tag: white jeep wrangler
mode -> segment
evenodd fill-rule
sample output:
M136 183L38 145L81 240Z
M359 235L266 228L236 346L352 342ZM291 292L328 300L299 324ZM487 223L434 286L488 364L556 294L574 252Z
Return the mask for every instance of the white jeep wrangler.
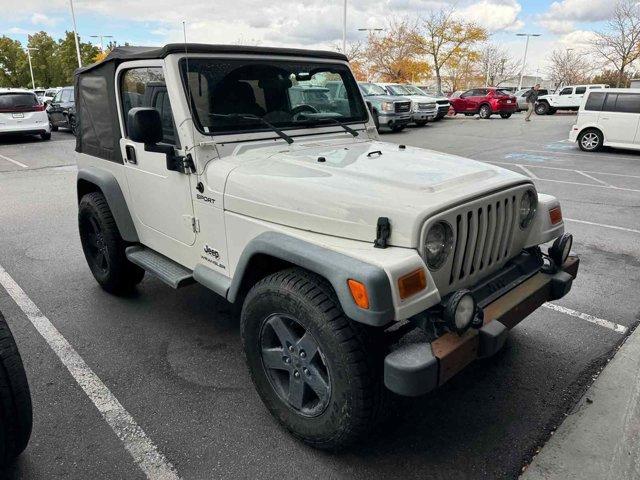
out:
M590 85L577 85L560 87L554 93L541 96L536 100L535 111L537 115L550 115L555 114L557 110L564 110L577 111L586 92L593 89L597 89L610 88L605 84L594 84Z
M161 48L119 47L104 60L76 73L79 228L83 250L94 277L106 291L117 294L132 290L147 271L175 289L197 281L241 308L241 331L247 363L259 395L274 417L297 437L318 448L333 448L353 442L376 422L388 391L410 396L422 395L444 383L476 358L491 355L501 348L510 329L544 302L566 295L578 270L578 258L570 254L571 236L566 233L557 199L537 192L530 179L506 169L428 150L381 142L345 56L338 53L259 47L172 44ZM328 82L343 82L347 94L341 99L319 94L311 104L292 104L289 90L298 84L321 87ZM539 245L556 239L552 247L543 253Z

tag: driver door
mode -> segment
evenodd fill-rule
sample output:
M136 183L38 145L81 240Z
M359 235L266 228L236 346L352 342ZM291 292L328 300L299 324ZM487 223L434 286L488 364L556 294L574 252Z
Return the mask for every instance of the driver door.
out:
M144 243L161 252L166 249L168 238L186 245L192 245L195 241L194 217L190 186L189 175L167 169L166 154L146 151L143 144L132 141L127 134L127 115L130 109L136 107L152 107L159 111L163 125L163 139L161 143L180 148L179 138L176 131L169 97L162 67L158 65L120 69L118 77L124 135L120 142L125 165L130 197L132 201L130 206L137 220L136 224L140 238Z

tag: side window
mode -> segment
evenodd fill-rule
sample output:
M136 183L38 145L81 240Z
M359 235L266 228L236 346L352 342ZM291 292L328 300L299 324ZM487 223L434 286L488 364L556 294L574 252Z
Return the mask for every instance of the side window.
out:
M618 94L614 93L609 93L606 97L602 110L604 111L608 111L612 112L616 111L616 103L618 96Z
M163 131L163 143L178 145L178 139L175 128L171 107L163 73L161 67L143 67L126 70L120 76L121 88L121 97L125 129L129 110L135 107L153 107L160 113Z
M594 92L589 95L584 108L585 110L594 111L600 111L602 108L605 96L604 92Z
M469 97L473 95L474 90L470 90L465 92L460 95L460 98L465 98Z
M640 113L640 94L630 94L622 93L617 95L618 97L615 109L618 112L631 113Z
M70 89L63 89L62 92L60 102L64 103L69 102L71 101L73 97Z
M56 94L52 102L56 103L60 103L61 101L63 90L59 90Z
M599 86L589 86L589 89L600 89L603 87Z
M560 93L560 95L571 95L573 92L573 88L571 87L565 87Z
M580 87L576 87L575 92L575 94L584 94L586 91L586 87L582 86Z

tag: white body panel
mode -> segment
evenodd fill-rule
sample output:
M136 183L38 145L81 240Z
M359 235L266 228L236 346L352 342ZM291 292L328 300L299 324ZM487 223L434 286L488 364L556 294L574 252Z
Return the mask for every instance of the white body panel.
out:
M538 97L538 102L543 101L548 102L551 107L558 109L578 109L581 104L586 92L608 88L608 85L602 84L596 84L592 85L580 85L560 87L555 93Z
M48 117L46 111L19 111L17 108L16 111L0 112L0 133L6 133L39 132L50 132L50 127ZM0 95L8 93L16 93L35 94L29 90L15 89L0 89Z

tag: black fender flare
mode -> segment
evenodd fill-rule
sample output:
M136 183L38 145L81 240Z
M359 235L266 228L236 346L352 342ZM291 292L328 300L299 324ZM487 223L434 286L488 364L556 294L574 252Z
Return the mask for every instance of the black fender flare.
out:
M386 272L379 267L340 253L279 232L266 232L257 236L248 243L240 257L227 293L227 299L233 303L239 294L242 280L253 257L261 254L277 258L315 273L323 277L331 284L346 315L355 321L374 326L383 326L394 320L395 312L390 282ZM361 308L355 304L347 283L350 278L363 283L367 289L370 304L369 309Z
M135 243L139 242L138 235L129 209L119 184L117 180L113 174L107 170L94 167L83 167L78 170L77 183L78 203L84 194L94 191L99 190L105 197L112 213L121 236L125 241Z

